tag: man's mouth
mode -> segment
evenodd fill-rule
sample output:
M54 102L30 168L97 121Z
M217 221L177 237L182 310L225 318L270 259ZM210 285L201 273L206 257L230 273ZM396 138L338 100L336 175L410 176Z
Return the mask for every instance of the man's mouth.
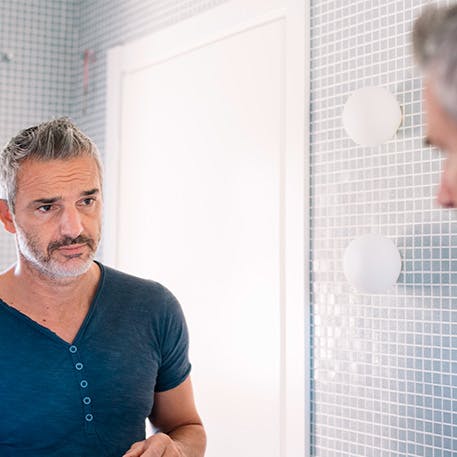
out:
M92 251L93 249L93 244L91 239L83 236L73 239L68 238L60 241L51 243L48 247L48 254L50 257L53 251L58 251L65 254L69 255L76 254L81 254L87 248Z
M68 245L62 246L57 249L60 251L62 251L74 253L81 251L86 245L86 243L82 243L84 244L78 244Z

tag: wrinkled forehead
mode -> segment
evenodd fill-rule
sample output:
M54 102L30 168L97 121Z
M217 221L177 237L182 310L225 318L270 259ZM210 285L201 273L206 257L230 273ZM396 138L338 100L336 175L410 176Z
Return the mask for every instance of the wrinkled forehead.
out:
M61 196L76 194L90 189L97 188L101 191L101 185L100 172L98 168L96 160L90 156L82 156L69 159L45 160L28 159L21 163L18 171L16 185L16 197L18 198L22 195L26 195L32 198L38 198L37 195L63 195Z

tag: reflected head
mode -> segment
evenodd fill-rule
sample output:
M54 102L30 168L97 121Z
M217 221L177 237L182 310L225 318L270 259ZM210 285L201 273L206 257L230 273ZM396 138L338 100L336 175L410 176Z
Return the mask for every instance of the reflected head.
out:
M102 180L102 168L99 151L94 142L81 131L70 119L63 117L39 124L28 128L21 131L9 141L0 154L0 166L1 198L7 200L10 209L14 214L15 200L17 189L17 174L22 163L27 160L47 161L54 160L64 160L87 155L95 159L100 176Z

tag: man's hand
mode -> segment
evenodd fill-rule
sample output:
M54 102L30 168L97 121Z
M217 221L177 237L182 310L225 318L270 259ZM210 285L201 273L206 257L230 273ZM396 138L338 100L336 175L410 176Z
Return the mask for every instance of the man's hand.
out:
M184 457L184 455L179 448L175 441L174 441L167 435L163 433L158 433L145 440L134 443L129 450L125 453L123 457Z

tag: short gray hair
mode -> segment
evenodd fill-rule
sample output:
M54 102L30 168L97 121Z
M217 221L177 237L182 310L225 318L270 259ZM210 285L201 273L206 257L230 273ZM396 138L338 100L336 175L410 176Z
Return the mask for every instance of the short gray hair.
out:
M10 209L14 212L17 189L17 174L22 162L28 159L42 161L70 159L87 155L95 159L100 176L102 181L102 166L99 151L94 142L88 137L68 118L62 117L22 130L10 140L0 153L0 177L2 194L0 198L7 200Z
M416 60L421 67L431 78L442 107L457 121L457 5L449 6L428 6L416 20L413 29L413 47Z

